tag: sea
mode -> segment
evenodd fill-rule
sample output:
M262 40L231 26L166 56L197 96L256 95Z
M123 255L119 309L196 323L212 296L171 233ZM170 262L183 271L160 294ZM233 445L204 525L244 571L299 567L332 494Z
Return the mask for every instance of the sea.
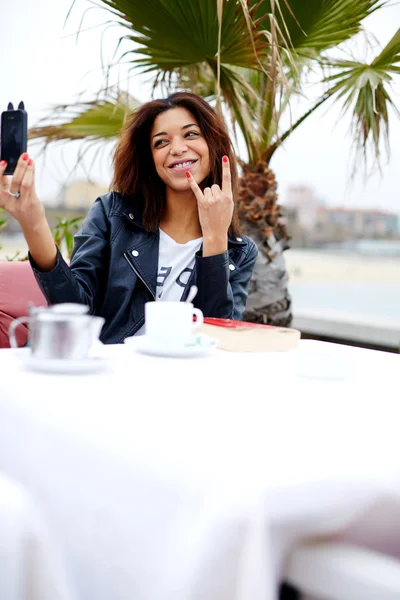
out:
M341 244L332 244L311 251L321 256L325 254L365 257L366 261L370 257L386 259L399 259L398 277L393 281L367 282L334 282L290 283L290 292L292 297L294 312L299 308L305 307L309 309L316 308L324 308L344 311L359 316L363 314L374 315L381 317L400 319L400 241L378 240L359 240L355 242L349 242Z
M363 314L389 318L400 319L400 281L398 282L352 282L294 283L289 285L289 289L292 299L294 313L303 307L310 309L314 308L319 309L323 308L344 311L359 316ZM400 277L400 264L399 266L399 279Z

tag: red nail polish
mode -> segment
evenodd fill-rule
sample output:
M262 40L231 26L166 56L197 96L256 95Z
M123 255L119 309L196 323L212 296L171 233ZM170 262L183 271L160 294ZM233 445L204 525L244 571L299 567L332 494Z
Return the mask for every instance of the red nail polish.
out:
M228 157L227 156L223 156L223 162L227 163L228 161Z
M30 167L33 163L33 159L29 159L28 164Z
M27 161L29 157L27 153L23 153L25 154L22 154L22 159L25 161Z
M3 159L0 163L0 166L4 166L6 163L5 159L4 161Z
M185 173L187 178L190 178L190 172L186 171L188 172Z

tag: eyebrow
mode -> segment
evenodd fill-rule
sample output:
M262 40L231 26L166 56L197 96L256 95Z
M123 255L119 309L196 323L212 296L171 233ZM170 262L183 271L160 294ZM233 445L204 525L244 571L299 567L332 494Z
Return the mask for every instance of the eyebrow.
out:
M186 129L194 126L199 128L199 126L195 123L191 123L182 127L181 129L184 130ZM153 138L164 135L168 135L167 132L161 132L154 135L153 134Z

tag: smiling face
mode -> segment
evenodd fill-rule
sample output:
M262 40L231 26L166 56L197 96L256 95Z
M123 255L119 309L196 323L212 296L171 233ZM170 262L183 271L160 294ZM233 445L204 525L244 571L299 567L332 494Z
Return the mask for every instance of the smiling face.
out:
M189 170L198 184L208 176L210 169L210 162L208 146L193 115L183 107L177 107L165 111L156 117L151 133L151 150L157 174L167 186L175 191L187 191L190 187L185 173Z

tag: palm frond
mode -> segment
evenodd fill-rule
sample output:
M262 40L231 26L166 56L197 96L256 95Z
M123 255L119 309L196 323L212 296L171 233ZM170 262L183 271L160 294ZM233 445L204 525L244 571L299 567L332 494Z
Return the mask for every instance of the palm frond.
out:
M221 67L221 90L225 104L229 109L231 115L232 127L235 132L237 128L241 131L245 142L250 162L256 161L259 153L260 143L260 129L257 125L257 112L258 101L257 90L251 87L246 77L247 70L225 67Z
M327 49L337 46L353 37L360 32L362 27L361 22L375 11L388 4L390 0L268 0L257 9L257 16L262 16L262 12L266 13L271 12L270 8L266 9L265 5L270 5L273 1L277 8L276 13L279 24L293 50L299 54L314 58ZM265 18L265 27L269 28L268 18Z
M110 94L105 98L75 104L71 106L66 105L56 107L52 114L48 116L37 125L29 130L29 139L40 139L47 144L60 141L85 140L93 142L112 140L118 136L126 115L139 105L138 101L125 93L119 93L114 95Z
M98 5L108 8L119 23L131 32L124 38L132 43L132 47L125 54L133 64L145 72L164 71L171 72L180 67L206 61L218 61L218 34L219 28L218 13L221 9L221 3L214 0L203 0L196 2L185 0L148 0L139 2L128 0L98 0ZM254 66L257 61L256 55L262 56L265 52L265 43L261 34L254 28L252 36L242 34L247 28L246 17L239 2L224 0L220 33L220 52L219 56L221 63L239 66Z
M280 0L265 0L260 2L250 2L253 23L257 23L258 30L264 35L267 43L267 51L263 64L263 69L247 69L247 76L253 79L253 85L258 97L257 105L251 107L249 111L242 107L242 111L255 115L254 119L236 119L246 142L249 156L257 156L257 160L266 156L272 156L273 149L280 145L278 133L281 116L288 107L291 97L301 90L302 73L311 68L313 60L318 59L324 51L349 39L360 31L362 20L387 3L387 0L362 0L358 2L351 0ZM229 94L224 100L235 117L238 113L237 102L231 100L236 96ZM315 106L321 104L319 99ZM258 145L257 151L254 144Z
M386 149L387 154L389 157L389 106L400 118L400 113L390 95L390 85L394 74L400 74L400 28L378 56L369 64L360 62L340 60L326 60L324 64L337 71L325 78L324 82L331 85L327 93L329 97L335 97L336 102L342 102L342 115L350 112L352 119L351 131L354 142L355 157L362 156L366 167L367 162L368 150L371 150L373 156L379 165L382 143Z
M353 114L353 135L359 150L365 152L371 141L377 159L382 141L388 143L389 107L395 108L389 89L392 75L400 73L398 33L370 64L354 60L327 60L326 51L352 39L361 29L363 20L375 11L389 4L389 0L95 0L92 4L103 7L114 21L124 26L126 31L117 48L133 68L149 73L155 88L159 86L168 93L177 89L189 89L218 104L220 98L236 128L242 132L247 148L250 161L269 160L281 143L322 104L331 98L343 103L343 110ZM116 137L127 110L124 102L114 97L69 107L61 107L45 123L31 130L30 137L44 137L47 142L70 139L87 139L94 141ZM303 72L321 64L329 72L321 77L327 89L324 95L283 134L280 130L280 120L294 94L300 93L303 82Z

